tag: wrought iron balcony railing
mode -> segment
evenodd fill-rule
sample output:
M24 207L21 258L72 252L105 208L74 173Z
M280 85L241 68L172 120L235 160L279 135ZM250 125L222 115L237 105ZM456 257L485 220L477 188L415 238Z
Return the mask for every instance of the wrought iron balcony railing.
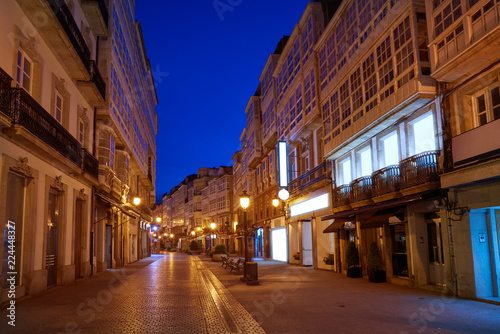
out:
M440 172L438 162L439 151L428 151L413 156L403 160L400 162L401 180L401 188L406 188L426 183L439 181L439 176Z
M400 176L400 170L399 165L391 165L381 169L377 171L372 174L372 183L373 187L372 192L373 196L380 196L388 193L395 192L399 190Z
M91 80L96 86L103 99L105 100L106 92L106 86L105 82L100 73L94 60L91 60L90 63L89 72L91 76Z
M99 162L98 161L92 154L85 149L82 149L82 160L83 162L82 167L83 171L87 173L96 179L98 179Z
M81 145L67 130L42 107L22 88L11 88L11 111L14 124L20 125L49 145L79 167L82 165Z
M71 12L66 4L65 0L47 0L54 13L66 34L67 35L85 67L90 71L91 66L90 61L90 51L87 45L85 40L80 31L79 28L74 19Z
M22 88L11 88L10 86L12 79L7 73L0 68L0 111L11 118L11 124L21 126L61 154L74 164L96 179L98 178L98 162L96 158L89 153L86 149L82 148L80 143L55 119Z
M351 203L352 191L351 186L350 184L346 184L340 186L333 189L334 207L338 207L348 205Z
M96 64L94 60L91 60L91 53L84 38L69 9L64 0L47 0L63 29L70 40L79 57L90 75L90 79L96 86L103 99L105 99L106 89L105 82L99 72ZM106 11L103 14L107 22L107 10L105 5L102 1L98 1L102 12L103 8Z
M298 177L290 182L289 187L289 191L292 196L296 194L301 191L303 191L308 188L323 181L330 179L331 169L330 161L325 161L320 164L314 168Z
M338 207L346 205L390 193L398 192L400 190L432 182L438 182L441 171L438 164L438 158L440 151L428 151L413 156L403 160L397 165L391 165L376 171L370 176L359 178L346 185L342 185L333 189L334 203L334 207Z
M372 196L372 177L370 176L366 176L357 179L351 182L352 196L352 201L355 202L370 199Z
M11 83L13 79L4 71L0 67L0 112L2 112L8 116L11 117L10 108L9 109Z

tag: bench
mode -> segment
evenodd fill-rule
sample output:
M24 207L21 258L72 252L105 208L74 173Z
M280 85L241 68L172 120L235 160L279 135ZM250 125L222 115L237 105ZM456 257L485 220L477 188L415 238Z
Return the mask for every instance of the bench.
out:
M244 260L240 259L239 258L236 262L232 261L229 265L231 268L231 273L234 270L238 270L238 271L243 269L244 267Z
M233 259L222 258L222 262L221 266L225 268L225 269L229 266L234 262Z

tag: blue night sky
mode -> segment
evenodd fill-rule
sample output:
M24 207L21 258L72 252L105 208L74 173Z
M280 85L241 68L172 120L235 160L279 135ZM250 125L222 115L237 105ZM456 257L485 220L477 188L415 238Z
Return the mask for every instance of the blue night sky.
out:
M141 23L148 55L154 75L159 103L156 110L158 115L156 193L157 201L190 174L195 174L200 167L218 167L222 165L232 166L232 155L240 149L239 138L245 126L245 109L249 99L255 92L259 83L259 77L268 58L283 35L290 35L307 4L307 0L196 0L192 1L138 0L136 4L136 17ZM228 6L218 10L213 6L217 3Z

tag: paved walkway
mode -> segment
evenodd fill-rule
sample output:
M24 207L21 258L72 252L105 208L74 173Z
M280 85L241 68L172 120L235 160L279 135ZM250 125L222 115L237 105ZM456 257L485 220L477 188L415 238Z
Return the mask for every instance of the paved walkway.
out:
M56 287L44 293L16 303L16 328L7 325L7 310L0 310L0 333L301 333L393 333L397 334L418 333L500 333L500 306L473 301L444 297L439 294L386 283L374 284L364 279L352 279L332 272L269 261L259 261L259 279L262 285L248 286L240 281L241 276L222 268L220 263L211 262L207 256L190 256L180 252L153 256L121 269L99 274L90 279L83 279L72 285Z
M258 261L260 286L247 286L238 279L243 275L237 275L221 267L221 263L210 262L208 257L200 256L201 260L207 265L228 290L259 323L267 333L392 333L396 334L419 333L471 333L500 334L500 306L469 300L445 297L438 293L386 283L371 283L366 279L354 279L329 271L315 269L271 261Z
M79 282L69 286L56 287L40 295L16 303L16 328L7 325L7 309L0 312L0 333L233 333L265 333L257 323L221 284L198 258L180 253L170 253L166 255L154 255L150 258L142 260L121 270L113 270Z

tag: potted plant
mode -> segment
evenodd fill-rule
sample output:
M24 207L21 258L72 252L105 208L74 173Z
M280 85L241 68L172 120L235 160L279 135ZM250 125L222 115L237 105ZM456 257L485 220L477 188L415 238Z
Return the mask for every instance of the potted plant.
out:
M323 259L323 261L327 266L329 270L333 270L334 262L334 254L327 254Z
M376 242L372 242L369 247L367 258L367 268L369 280L371 282L377 283L382 282L386 282L386 272L383 268L382 260L378 246Z
M350 241L347 246L346 257L346 262L348 267L347 270L347 275L348 277L357 278L361 278L362 276L362 268L358 266L359 264L359 253L354 242Z
M228 254L226 250L225 244L220 244L216 246L213 252L214 252L212 256L212 261L218 262L222 262L222 257L227 258Z
M195 252L197 253L199 249L199 245L197 241L196 240L192 240L190 243L189 250L190 248L191 253L195 253Z

